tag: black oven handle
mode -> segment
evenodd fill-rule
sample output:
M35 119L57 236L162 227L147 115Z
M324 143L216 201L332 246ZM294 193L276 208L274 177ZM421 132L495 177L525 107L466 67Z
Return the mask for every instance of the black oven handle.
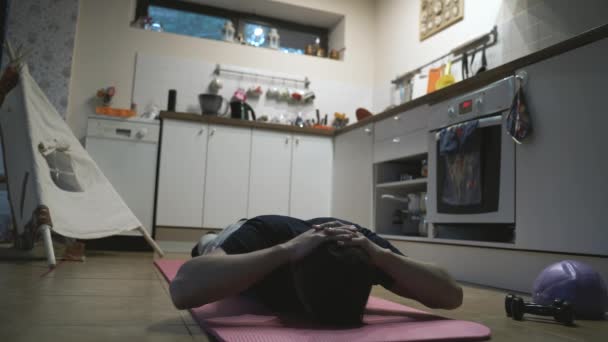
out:
M496 115L494 116L486 117L479 119L478 120L478 128L481 128L493 126L500 125L502 124L503 116L501 115ZM448 128L456 127L459 125L466 123L467 121L463 122L460 122L460 123L445 127ZM435 132L435 140L438 141L441 129L440 131Z

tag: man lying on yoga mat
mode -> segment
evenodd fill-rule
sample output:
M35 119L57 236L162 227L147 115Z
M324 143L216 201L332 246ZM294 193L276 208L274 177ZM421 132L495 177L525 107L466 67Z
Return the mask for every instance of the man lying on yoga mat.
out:
M211 234L205 235L192 251L192 259L183 264L170 286L171 297L175 306L179 309L193 308L231 296L241 294L255 298L273 310L286 313L304 315L317 322L334 325L360 325L363 313L372 285L379 284L398 295L414 299L431 308L455 309L462 304L462 290L444 270L434 265L421 262L408 258L388 242L371 231L353 223L333 218L318 218L306 221L284 216L260 216L249 220L242 220L225 228L218 236Z

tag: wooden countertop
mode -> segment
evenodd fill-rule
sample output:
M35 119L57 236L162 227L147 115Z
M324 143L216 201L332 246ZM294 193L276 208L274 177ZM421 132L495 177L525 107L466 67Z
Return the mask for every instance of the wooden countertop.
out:
M305 134L309 135L328 136L333 137L335 134L335 129L304 128L288 125L257 121L244 120L197 114L190 113L170 112L162 111L160 114L161 119L170 119L186 121L191 121L214 124L244 127L249 127L291 133Z
M432 105L475 90L514 74L517 70L603 39L608 38L608 23L559 43L486 71L473 77L453 84L445 88L438 90L377 114L339 130L326 130L311 128L301 128L293 126L261 122L221 118L212 116L203 116L199 114L166 112L161 112L161 118L166 118L179 120L194 121L226 125L252 127L285 132L325 136L336 136L369 124L404 112L423 105Z

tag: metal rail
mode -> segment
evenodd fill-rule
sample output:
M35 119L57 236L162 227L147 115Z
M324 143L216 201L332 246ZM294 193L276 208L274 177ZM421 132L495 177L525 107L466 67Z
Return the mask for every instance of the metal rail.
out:
M219 76L222 72L243 75L250 76L258 78L267 78L273 80L280 80L293 82L300 83L304 84L305 88L309 88L310 83L311 83L308 77L301 79L286 77L278 76L274 76L265 74L250 72L230 69L223 67L219 64L217 64L214 73Z
M452 55L455 57L451 59L452 63L462 60L462 56L464 52L472 53L476 53L486 48L493 46L497 43L498 35L497 28L495 25L491 31L478 37L468 41L451 50L447 53L415 69L396 77L396 78L391 81L392 84L397 84L401 83L405 80L411 79L412 77L421 72L422 69Z

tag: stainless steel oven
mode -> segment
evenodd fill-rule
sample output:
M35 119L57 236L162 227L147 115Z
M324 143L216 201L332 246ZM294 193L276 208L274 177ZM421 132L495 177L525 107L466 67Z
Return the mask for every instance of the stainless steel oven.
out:
M513 99L515 77L509 77L465 95L433 106L430 121L428 138L429 156L427 219L430 224L514 224L515 218L514 200L515 184L515 144L504 128L505 119Z

